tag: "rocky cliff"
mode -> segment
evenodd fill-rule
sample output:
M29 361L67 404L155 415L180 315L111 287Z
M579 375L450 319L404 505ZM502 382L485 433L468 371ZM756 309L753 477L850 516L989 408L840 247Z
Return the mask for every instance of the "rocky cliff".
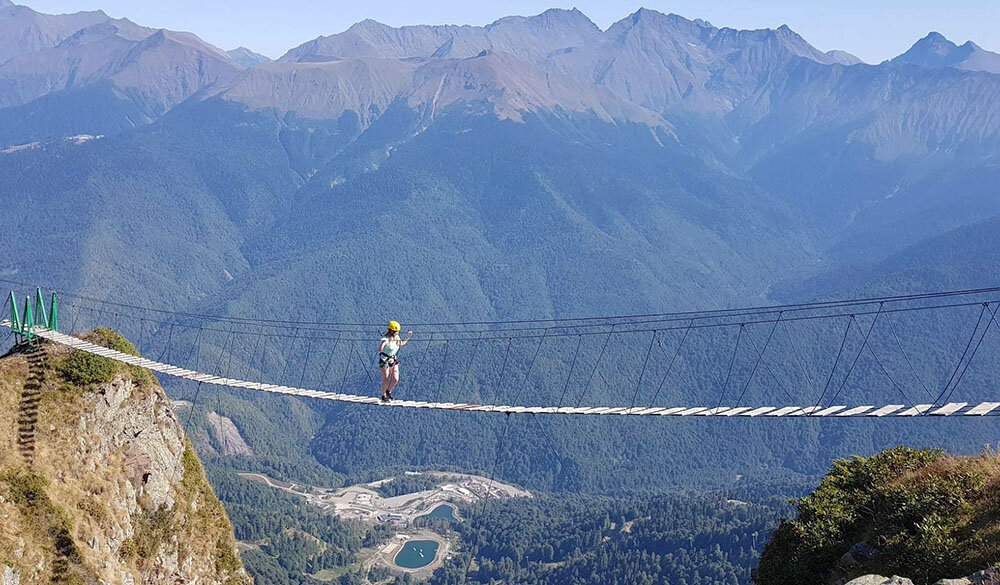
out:
M0 584L27 585L38 583L97 584L250 584L235 548L232 527L158 382L147 372L45 343L31 351L12 352L0 359ZM89 338L117 350L136 352L126 340L111 330L96 330Z

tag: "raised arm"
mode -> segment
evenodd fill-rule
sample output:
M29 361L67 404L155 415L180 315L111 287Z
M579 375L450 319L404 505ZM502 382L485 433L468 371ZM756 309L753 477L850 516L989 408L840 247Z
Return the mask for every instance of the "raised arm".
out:
M400 343L400 347L405 346L409 341L413 334L413 332L408 330L406 339L401 341Z

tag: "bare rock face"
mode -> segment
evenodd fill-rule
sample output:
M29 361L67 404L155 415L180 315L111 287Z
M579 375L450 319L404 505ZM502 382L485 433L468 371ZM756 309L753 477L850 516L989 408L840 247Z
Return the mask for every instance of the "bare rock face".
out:
M126 476L135 491L136 497L146 495L154 507L173 508L174 502L169 487L182 481L183 469L181 459L185 448L184 437L169 404L164 402L156 393L137 394L133 379L119 378L86 395L86 399L93 404L93 410L80 417L80 436L84 436L88 427L95 441L87 443L80 455L86 459L88 467L96 468L99 462L117 453L124 454L123 463Z
M210 412L207 416L208 421L211 426L216 439L220 446L222 454L227 456L244 455L251 455L252 451L245 441L232 420L215 412Z
M897 576L889 577L889 578L878 575L866 575L850 581L844 585L914 585L912 581L909 579Z
M20 576L18 572L10 566L4 565L2 575L0 575L0 585L20 585Z
M205 585L250 584L237 554L231 526L202 469L162 389L148 373L117 366L107 381L72 385L59 372L73 354L61 348L46 348L47 368L38 409L33 463L21 460L13 433L0 433L0 520L8 530L0 530L0 558L4 563L0 585L30 585L53 582L67 576L87 585L194 583ZM16 426L18 396L28 373L28 363L21 354L0 359L0 428Z
M951 579L942 579L935 582L934 585L1000 585L1000 567L993 567L973 574L967 577ZM847 582L843 585L913 585L913 582L909 579L897 576L887 578L879 575L866 575Z
M943 579L934 583L934 585L1000 585L1000 567L993 567L988 569L974 573L968 577L956 579Z

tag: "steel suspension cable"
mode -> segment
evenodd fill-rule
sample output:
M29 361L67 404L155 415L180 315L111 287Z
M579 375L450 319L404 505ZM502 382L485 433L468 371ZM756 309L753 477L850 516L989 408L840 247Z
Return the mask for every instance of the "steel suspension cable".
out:
M463 375L461 385L459 389L461 392L461 389L467 387L469 375L476 357L478 356L478 350L483 337L478 336L473 347L472 355L468 359L465 372Z
M375 384L372 376L370 370L368 363L364 360L360 352L357 348L354 342L351 342L351 348L355 355L361 363L363 371L364 371L369 381L369 384Z
M512 338L508 338L508 342L506 348L504 358L500 372L496 388L494 389L494 395L499 397L502 389L502 384L505 373L506 367L509 357L512 342Z
M769 364L763 360L763 355L767 348L766 345L763 350L758 348L748 327L745 331L745 336L758 356L760 363L772 378L777 386L785 395L788 399L794 402L795 400L782 383L780 379L771 368ZM747 387L749 384L749 378L748 380Z
M952 396L964 377L972 363L985 337L989 331L990 327L995 321L995 317L998 309L1000 309L1000 305L996 308L990 314L987 306L987 311L990 315L990 319L986 324L981 335L963 369L945 399L945 402L950 401Z
M652 350L654 342L657 340L657 331L654 330L645 356L640 374L629 408L630 412L634 408L649 359L650 354Z
M306 349L304 358L303 363L302 372L300 376L300 381L298 385L300 387L304 387L304 382L306 373L308 370L308 364L312 348L312 340L307 338L306 345Z
M263 334L258 333L256 335L257 339L255 344L253 344L248 355L247 367L243 376L243 379L247 380L251 380L250 376L258 359L258 353L264 338Z
M325 383L327 378L327 374L330 367L335 357L337 349L339 345L340 339L339 333L333 347L330 353L326 364L320 377L320 382Z
M740 324L736 340L724 384L722 388L717 406L717 409L721 407L730 381L740 345L745 327L745 324Z
M534 364L540 352L540 350L545 340L544 335L539 341L534 353L529 363L523 379L519 388L511 404L518 404L518 400L526 385Z
M858 362L866 346L868 345L869 339L881 313L880 312L875 315L858 351L840 386L828 405L832 405L846 385ZM848 325L850 331L851 322L856 321L853 315ZM882 305L880 303L879 308L881 312Z
M767 349L783 314L779 314L778 320L775 321L764 343L763 350L757 352L756 344L754 343L749 331L746 331L747 338L753 346L758 356L735 404L735 407L739 407L747 391L758 368L763 360L763 356Z
M596 361L594 367L586 385L577 402L576 406L579 407L587 393L594 376L598 369L606 349L611 338L614 334L614 327L613 325L610 331L609 331L597 360Z
M285 358L281 373L278 378L278 384L286 384L286 375L291 358L295 355L294 349L299 338L298 336L292 338L292 343L289 349L288 357ZM296 328L296 335L298 331Z
M988 305L983 302L981 311L974 328L955 368L942 390L932 403L934 405L938 405L943 397L944 397L963 363L978 330L983 317L987 311Z
M578 343L572 359L570 368L565 378L564 388L562 390L558 404L557 409L562 406L572 375L575 370L575 366L582 344L583 338L581 335L577 335L578 339Z
M443 398L443 385L449 347L448 341L445 341L443 350L443 354L440 368L439 368L438 391L437 396L438 394L439 400Z
M981 301L910 307L882 308L877 311L857 311L849 313L830 313L810 315L802 315L784 318L783 322L812 321L834 319L838 317L857 317L880 314L947 309L981 305ZM662 324L664 320L625 322L629 329L618 329L615 333L634 333L658 331L675 331L687 329L682 326L663 326L647 328L635 328L642 325L653 324ZM500 340L512 337L519 339L536 339L543 336L535 333L519 334L515 336L510 335L513 329L493 330L494 336L482 336L483 340ZM709 329L731 327L739 323L730 321L695 324L692 329ZM482 335L485 331L452 331L453 337L447 337L448 340L466 340L474 338L465 336L475 334ZM742 321L745 326L760 324L773 324L776 319L768 318ZM588 336L606 335L608 325L598 325L606 329L584 331L577 334ZM302 338L302 334L272 333L270 337L292 339ZM228 329L215 328L199 325L206 332L228 333ZM354 341L371 341L370 337L355 337L347 339ZM297 327L296 331L317 331L306 327ZM313 336L314 339L335 339L331 336ZM197 326L177 323L178 326L194 329ZM521 331L539 332L539 326ZM610 328L617 328L623 324L611 324ZM165 321L152 321L159 324L170 324ZM705 320L704 316L695 319ZM720 317L707 317L715 320ZM734 314L725 317L732 318ZM346 333L359 333L349 331Z
M166 355L169 362L169 351L172 341L172 337L175 325L171 324L168 333L167 339L163 349L160 353L157 360L162 362L165 355Z
M345 363L345 368L342 380L342 388L346 390L347 386L347 379L350 371L350 367L352 359L353 353L353 340L348 348Z
M70 325L70 333L75 334L77 331L76 327L79 315L82 311L78 310L74 307L73 314L73 318Z
M905 350L896 331L890 316L888 314L882 319L887 322L889 329L898 349L903 356L913 377L928 396L928 397L933 398L933 394L921 376L918 375L914 366L908 354Z
M427 340L427 344L419 356L419 361L414 364L413 378L416 382L423 372L425 361L427 360L433 343L434 333L431 333Z
M826 383L815 405L816 408L822 403L831 384L841 359L851 327L851 320L848 320L840 346Z
M649 407L653 407L668 377L671 372L675 362L679 355L681 350L683 347L694 324L694 319L692 319L686 329L673 355L670 360L667 368L662 378L652 399L649 404ZM658 345L665 355L667 353L658 340Z
M255 334L257 338L256 342L250 352L246 372L245 370L244 379L250 380L250 375L253 370L253 366L257 359L258 353L265 338L263 331L262 332Z
M901 385L897 384L893 377L889 372L875 351L873 342L869 341L867 345L869 351L883 374L887 377L894 389L900 393L905 403L909 403L910 400Z
M424 326L449 326L565 323L600 321L619 321L629 319L664 317L698 318L705 315L714 316L745 312L761 313L770 312L867 305L890 302L899 302L978 294L986 294L1000 292L1000 287L985 287L976 289L942 291L927 293L805 302L780 305L769 305L717 310L613 315L584 317L485 321L419 322L412 324ZM140 310L164 314L177 315L200 319L230 320L230 321L273 324L277 326L301 325L372 327L374 323L355 323L267 319L256 319L218 316L201 313L167 310L111 301L86 295L63 292L65 296L133 310ZM0 282L22 286L33 286L29 283L0 278Z

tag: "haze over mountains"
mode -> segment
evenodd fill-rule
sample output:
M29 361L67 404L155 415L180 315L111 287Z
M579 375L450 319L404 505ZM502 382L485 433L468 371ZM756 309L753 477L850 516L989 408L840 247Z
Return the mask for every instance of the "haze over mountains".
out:
M821 52L790 29L740 31L642 9L602 31L578 11L552 10L533 17L508 17L485 27L427 26L391 28L369 20L294 48L275 62L261 62L247 51L224 52L187 33L149 29L96 12L52 17L10 4L0 9L0 174L13 179L0 183L2 275L150 305L229 315L265 315L353 322L394 317L402 321L475 320L642 312L755 304L778 300L986 285L1000 281L992 235L1000 212L1000 75L992 73L995 55L969 45L957 48L932 35L897 59L870 66L841 51ZM525 428L511 439L524 454L513 479L547 478L563 487L635 477L648 482L725 481L750 472L815 473L843 450L868 451L906 436L870 426L849 434L805 426L793 446L756 426L717 435L710 451L699 447L714 430L694 423L664 438L656 429L599 422L585 432L553 423L563 438L584 434L593 442L567 447L558 469ZM461 436L481 436L492 422L469 419L418 423L403 414L344 409L321 411L324 426L296 437L305 454L341 471L356 472L385 463L380 443L400 443L391 463L474 467L489 457L489 447L419 449L418 444L451 445ZM915 431L925 443L977 449L989 432L936 426ZM833 356L792 345L806 365L793 382L812 390ZM694 402L719 383L692 370L671 400ZM711 366L727 340L706 339L690 363ZM949 360L943 355L919 365L928 379L947 378ZM531 402L551 401L551 388L533 378L524 396ZM272 348L272 367L301 368L300 357ZM969 381L971 392L984 392L994 380L987 374ZM611 384L590 396L595 400L620 400ZM361 392L371 391L361 374L344 377ZM754 388L758 401L775 397L775 387ZM874 399L859 380L853 400ZM475 392L491 393L486 367ZM548 372L569 358L555 351ZM431 392L421 379L411 391Z

